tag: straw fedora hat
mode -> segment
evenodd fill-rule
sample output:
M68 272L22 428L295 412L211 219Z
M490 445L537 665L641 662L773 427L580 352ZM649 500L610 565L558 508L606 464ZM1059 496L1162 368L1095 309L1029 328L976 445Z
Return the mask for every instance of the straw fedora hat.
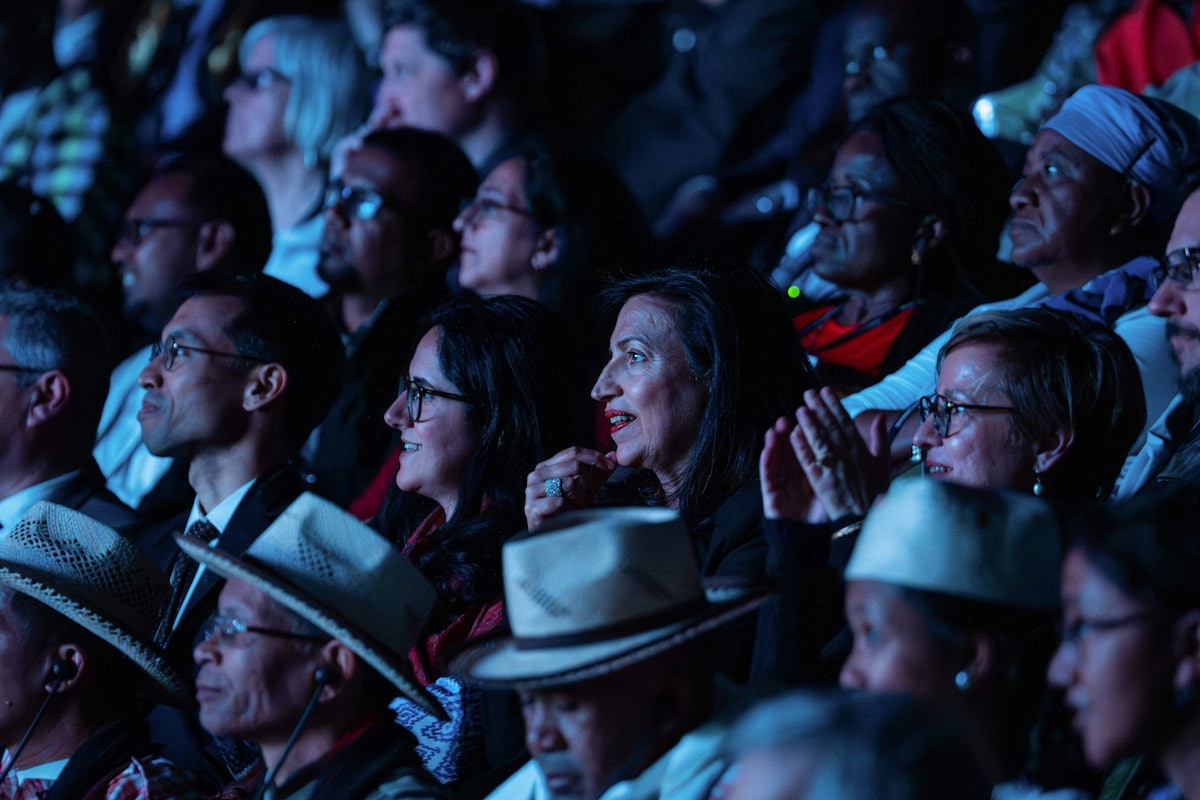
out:
M153 679L155 687L170 700L183 703L188 695L183 677L170 666L162 649L153 643L153 634L168 597L169 583L156 566L116 531L84 514L44 500L33 505L0 541L0 583L35 599L112 645Z
M849 580L873 580L975 600L1036 609L1056 608L1059 603L1060 546L1057 521L1047 505L1033 496L1012 492L967 487L931 479L919 478L897 481L868 514L844 575Z
M508 540L502 550L506 616L513 635L477 644L453 659L449 668L465 681L485 687L531 688L572 683L612 672L679 645L755 608L767 596L766 586L734 581L701 583L688 531L677 512L661 508L588 509L559 516L537 531Z
M413 565L381 535L335 505L310 493L302 494L239 556L178 535L176 540L183 551L222 577L242 579L349 647L414 702L433 715L445 719L445 713L437 701L413 680L406 655L416 642L434 602L436 592Z

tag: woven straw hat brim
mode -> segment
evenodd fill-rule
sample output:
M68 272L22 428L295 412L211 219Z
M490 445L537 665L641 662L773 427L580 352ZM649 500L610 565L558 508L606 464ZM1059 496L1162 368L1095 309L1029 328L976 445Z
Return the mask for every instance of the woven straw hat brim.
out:
M222 550L177 536L176 540L185 553L225 578L237 578L246 581L332 636L342 641L403 693L408 698L435 717L445 720L449 717L436 699L407 675L407 661L392 655L388 647L360 626L312 598L310 594L273 572L241 557L233 556Z
M483 642L470 647L451 661L450 670L465 682L483 688L533 689L580 682L616 671L681 645L757 608L770 594L770 587L762 584L743 584L739 586L724 582L708 596L735 597L723 602L713 602L706 608L685 620L634 635L581 645L522 649L514 637L505 637Z
M7 561L0 561L0 581L46 605L110 644L129 658L153 679L155 687L167 702L182 706L191 700L185 680L169 663L164 651L152 642L90 607L84 602L57 588L53 584L60 581L53 575L40 575L25 565L16 565Z

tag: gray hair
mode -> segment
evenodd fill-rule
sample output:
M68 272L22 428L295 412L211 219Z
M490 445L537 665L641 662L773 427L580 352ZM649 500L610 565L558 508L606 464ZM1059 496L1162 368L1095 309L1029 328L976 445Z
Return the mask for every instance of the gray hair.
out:
M95 314L79 299L65 292L41 288L0 292L0 315L8 318L8 331L4 342L15 364L33 371L15 373L20 386L29 386L38 378L37 373L58 369L65 374L72 388L72 405L76 410L75 416L80 432L87 431L94 435L107 394L112 361L105 329Z
M316 155L327 162L336 142L358 127L366 118L372 104L370 75L362 54L358 49L348 28L344 23L294 14L266 18L249 27L239 47L239 59L244 63L255 43L268 36L273 37L277 70L291 81L291 88L284 118L284 131L302 151Z

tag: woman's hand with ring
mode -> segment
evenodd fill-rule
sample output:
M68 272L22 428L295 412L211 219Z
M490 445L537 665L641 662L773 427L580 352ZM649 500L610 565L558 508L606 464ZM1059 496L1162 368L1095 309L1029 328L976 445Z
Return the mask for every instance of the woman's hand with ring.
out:
M538 464L527 478L524 510L529 530L536 530L546 519L564 511L587 507L593 504L600 489L617 465L614 453L605 454L586 448L573 447L562 451L549 459Z

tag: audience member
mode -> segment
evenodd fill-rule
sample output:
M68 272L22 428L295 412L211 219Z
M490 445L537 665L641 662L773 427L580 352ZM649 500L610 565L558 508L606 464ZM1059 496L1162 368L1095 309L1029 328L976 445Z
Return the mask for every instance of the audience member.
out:
M254 796L297 796L357 800L388 798L445 798L447 792L422 768L413 737L388 719L387 705L398 692L432 714L441 714L436 702L413 682L405 654L415 641L435 595L411 564L378 534L328 502L306 493L301 496L241 554L181 536L176 540L186 554L226 580L216 611L203 625L204 638L195 646L197 700L202 725L213 734L248 740L262 749L262 765L238 783Z
M1000 795L1023 783L1022 772L1045 687L1045 669L1054 646L1059 550L1058 532L1053 514L1037 499L920 479L898 483L868 515L846 570L845 610L855 644L840 674L843 688L910 694L942 710L966 731L967 740L981 757L985 774Z
M464 152L482 176L529 144L537 121L543 66L543 49L539 31L529 10L514 0L387 0L384 17L385 32L379 59L382 78L366 131L412 126L449 136Z
M1131 462L1119 485L1118 496L1124 498L1153 483L1180 482L1193 487L1200 484L1200 466L1196 425L1200 408L1200 300L1196 293L1200 286L1196 270L1200 263L1200 192L1194 192L1180 210L1162 263L1152 274L1156 289L1149 306L1152 313L1167 319L1167 335L1179 365L1178 393L1147 433L1146 443Z
M316 272L324 224L323 208L331 154L335 143L360 124L370 111L369 84L366 66L346 26L297 14L264 19L248 29L238 48L242 74L224 91L230 105L223 146L224 152L250 170L260 182L268 200L274 234L272 250L263 272L297 286L315 298L324 295L327 288Z
M966 117L940 104L905 98L884 102L871 109L838 148L826 186L809 190L808 207L820 229L812 247L813 269L846 298L838 302L805 302L793 323L824 381L845 394L873 383L903 364L948 325L990 294L988 282L997 269L994 256L1004 219L1008 180L999 154Z
M755 470L761 432L784 409L792 408L812 379L786 319L782 297L747 270L722 273L669 269L617 283L606 295L610 308L620 308L610 339L609 357L592 390L592 398L603 403L615 449L607 454L580 447L570 448L537 465L527 480L525 511L530 529L537 529L556 513L593 504L629 504L629 499L606 499L600 492L618 465L652 472L653 484L647 491L649 502L678 509L691 531L701 575L760 575L763 555Z
M0 776L0 796L7 798L60 797L64 798L129 797L150 800L200 800L209 796L186 774L160 755L150 739L143 710L148 696L185 702L185 682L150 641L168 589L162 574L126 539L88 516L45 501L35 505L0 539L0 659L3 663L4 709L0 719L0 743L5 749Z
M1031 308L972 315L961 323L940 355L938 392L919 401L922 422L914 441L924 458L923 469L930 479L983 488L1009 489L1043 496L1063 511L1108 495L1146 414L1135 361L1123 342L1106 328L1053 309ZM754 670L757 679L776 678L797 684L825 674L820 651L836 629L839 587L826 566L831 561L839 572L854 544L857 524L886 484L886 464L871 464L887 451L879 428L868 447L830 389L808 394L789 433L790 420L780 419L767 434L760 464L768 569L781 590L760 611Z
M72 295L47 289L0 292L0 407L0 531L8 531L35 502L45 499L78 510L131 537L137 533L137 521L133 511L105 489L104 478L91 455L91 445L107 392L110 357L105 329L92 311Z
M569 315L585 328L592 299L610 276L628 277L644 272L651 251L648 231L631 195L613 171L602 162L591 157L548 150L527 150L498 164L484 178L473 201L463 207L453 225L462 238L457 282L461 287L485 296L514 294L538 300L558 312Z
M504 735L504 725L480 726L480 692L464 691L457 681L442 674L445 655L496 630L503 622L499 551L504 541L523 529L524 476L538 461L553 454L570 440L572 416L567 373L561 367L572 358L555 318L534 301L516 297L476 298L464 295L434 310L401 383L401 392L384 417L401 434L400 463L387 474L393 486L402 491L397 525L385 530L438 591L433 613L410 656L418 682L425 687L437 681L439 699L451 718L450 725L434 728L409 704L400 704L401 720L420 737L426 766L445 784L497 766L484 759L502 749L482 740L485 730L495 739ZM422 518L413 516L414 506L423 513L431 500L435 507Z
M1040 283L1021 295L991 307L1008 309L1040 304L1065 309L1103 322L1126 341L1138 362L1150 420L1158 417L1172 393L1168 376L1176 373L1162 331L1165 324L1143 307L1151 295L1149 274L1158 262L1147 254L1162 252L1169 226L1191 188L1198 161L1195 142L1200 141L1200 120L1167 103L1139 97L1111 87L1088 86L1076 93L1043 127L1026 158L1023 176L1011 194L1011 261L1032 271ZM894 374L846 400L846 407L854 417L867 409L897 409L886 416L892 420L934 388L936 356L951 334L949 329ZM908 458L912 426L893 438L894 457Z
M157 338L179 303L177 292L185 277L195 271L226 275L260 272L271 247L270 222L266 200L254 177L225 157L215 156L175 158L159 168L137 194L128 209L111 255L121 279L123 317L143 332ZM137 348L114 369L93 452L111 490L146 519L155 520L179 511L192 499L186 480L166 477L173 460L151 454L143 442L137 416L145 393L137 378L150 356L151 344ZM175 470L186 476L186 462Z
M729 745L736 759L731 774L717 792L731 800L921 800L985 800L993 796L974 754L958 729L922 703L902 695L854 693L823 694L810 691L783 695L756 705L740 719L730 734Z
M200 625L216 605L220 580L203 570L198 570L182 555L171 534L180 533L239 555L304 491L305 485L293 460L310 432L327 412L340 385L344 357L336 333L318 303L296 288L265 275L231 276L199 272L184 283L182 303L163 330L163 338L138 380L147 393L138 416L147 448L152 454L188 460L188 481L195 493L190 509L144 533L137 544L171 575L171 597L155 636L178 665L187 663ZM195 726L195 719L164 711L151 718L170 754L189 767L210 769L218 776L223 768L205 748L208 737ZM243 755L227 750L219 753L233 770L245 766Z
M754 608L763 595L743 583L727 582L719 600L708 601L692 557L688 529L675 511L643 508L586 510L553 518L540 531L509 540L503 551L505 596L512 636L472 646L450 664L465 680L485 686L516 689L520 696L526 745L533 759L488 797L494 798L706 796L728 764L719 747L725 723L719 716L737 700L728 687L714 683L714 644L704 635Z
M427 131L406 128L369 133L360 147L348 153L342 178L331 189L326 200L324 235L319 272L331 288L327 306L343 336L347 360L346 379L331 410L322 423L314 450L306 454L321 493L344 507L361 494L384 463L395 442L385 434L383 414L395 397L397 382L415 345L422 317L447 297L446 271L458 253L457 238L451 226L461 204L474 193L479 180L463 153L446 137Z
M657 217L682 182L699 171L708 174L752 144L757 144L778 119L783 102L809 78L810 53L821 16L821 3L790 0L730 0L720 3L690 0L665 4L667 20L663 34L668 56L666 66L653 85L635 96L594 132L597 150L614 163L649 220Z
M1200 565L1200 541L1196 530L1197 510L1194 487L1176 485L1153 487L1115 506L1091 510L1077 519L1062 568L1062 639L1047 672L1051 684L1063 690L1083 744L1084 755L1093 768L1111 770L1122 758L1144 756L1164 770L1174 788L1153 796L1200 799L1200 771L1196 769L1197 739L1197 633L1200 622L1200 595L1195 577ZM1115 792L1109 796L1125 798L1133 795Z

